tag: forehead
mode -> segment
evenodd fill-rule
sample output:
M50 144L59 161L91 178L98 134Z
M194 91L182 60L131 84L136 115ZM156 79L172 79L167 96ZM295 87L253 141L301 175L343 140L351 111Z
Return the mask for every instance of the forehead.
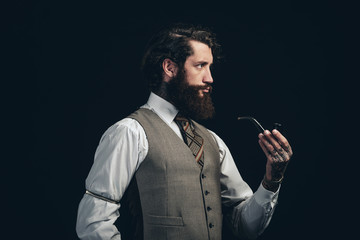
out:
M193 54L187 58L189 59L187 60L194 61L202 61L210 63L212 63L213 59L212 52L211 48L207 45L201 42L193 40L190 40L189 43L192 48L193 52Z

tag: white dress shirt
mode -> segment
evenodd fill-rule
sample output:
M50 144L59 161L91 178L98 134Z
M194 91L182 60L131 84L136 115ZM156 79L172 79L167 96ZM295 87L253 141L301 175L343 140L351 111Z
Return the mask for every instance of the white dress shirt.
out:
M148 141L143 128L135 119L125 118L110 127L103 135L96 151L93 165L86 180L86 189L91 192L116 201L120 201L132 178L146 156L148 151ZM277 201L279 190L275 193L267 190L261 184L254 194L246 182L242 179L228 148L222 140L213 132L209 130L219 148L221 174L220 178L222 203L227 206L235 206L229 218L235 232L252 237L259 235L266 228L270 221ZM119 216L120 204L112 203L95 197L85 193L79 205L76 230L80 239L122 239L114 223ZM182 138L181 132L174 120L178 112L175 106L151 92L147 103L141 107L152 110L167 124L171 127L178 136Z

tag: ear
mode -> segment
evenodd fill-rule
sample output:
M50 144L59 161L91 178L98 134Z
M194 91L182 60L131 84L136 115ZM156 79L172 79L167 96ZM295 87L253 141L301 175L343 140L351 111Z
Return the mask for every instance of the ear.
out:
M171 60L167 58L163 61L162 66L164 73L164 80L165 82L169 82L171 78L172 78L177 75L178 68L177 64Z

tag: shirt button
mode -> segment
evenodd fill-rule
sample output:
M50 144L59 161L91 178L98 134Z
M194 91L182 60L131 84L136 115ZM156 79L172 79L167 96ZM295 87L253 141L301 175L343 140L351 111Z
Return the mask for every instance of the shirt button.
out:
M212 210L212 208L208 206L207 208L207 212L208 211Z
M213 228L214 226L211 222L209 225L210 228Z

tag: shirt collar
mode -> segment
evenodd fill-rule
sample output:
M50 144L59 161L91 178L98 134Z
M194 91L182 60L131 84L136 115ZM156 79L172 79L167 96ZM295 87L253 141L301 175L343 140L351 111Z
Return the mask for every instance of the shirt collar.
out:
M173 121L179 111L174 105L157 95L152 92L151 91L147 104L156 114L166 122L169 124Z

